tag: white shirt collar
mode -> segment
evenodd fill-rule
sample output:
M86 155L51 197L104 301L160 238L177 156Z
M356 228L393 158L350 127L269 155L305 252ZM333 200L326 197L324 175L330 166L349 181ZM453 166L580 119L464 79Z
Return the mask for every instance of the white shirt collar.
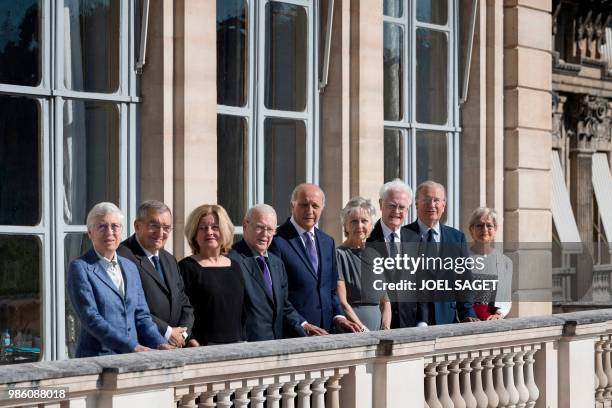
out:
M112 259L109 259L103 256L94 249L94 251L100 260L104 262L105 268L108 268L109 265L115 263L113 264L118 264L117 255L117 253L115 252Z
M435 240L439 241L440 233L440 226L439 222L436 222L431 228L427 225L424 223L419 219L417 219L418 225L419 225L420 233L421 236L426 235L430 229L434 230L434 235L437 239Z
M309 232L313 238L314 239L315 238L314 227L309 231L306 230L299 225L297 223L292 216L290 219L290 221L298 233L301 238L305 232Z
M159 251L156 251L156 253L152 253L145 248L140 242L136 234L134 236L137 242L149 260L153 256L158 256L159 258Z
M386 225L381 218L380 223L385 241L387 241L390 234L393 232L396 234L396 242L399 242L401 239L401 227L395 230L393 230Z

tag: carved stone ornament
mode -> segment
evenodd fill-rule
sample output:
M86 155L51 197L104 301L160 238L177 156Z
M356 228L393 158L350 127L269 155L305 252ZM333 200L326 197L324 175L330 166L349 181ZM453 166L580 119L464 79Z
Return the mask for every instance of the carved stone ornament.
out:
M593 149L598 140L608 140L610 136L610 122L608 104L607 99L591 95L577 94L573 94L568 97L565 111L566 127L572 148Z

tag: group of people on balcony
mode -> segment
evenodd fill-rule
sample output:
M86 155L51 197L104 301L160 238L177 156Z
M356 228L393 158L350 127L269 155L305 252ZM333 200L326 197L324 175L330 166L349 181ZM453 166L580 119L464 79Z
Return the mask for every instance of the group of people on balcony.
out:
M375 223L376 209L369 199L353 197L340 212L346 240L336 249L333 238L316 227L325 206L325 194L318 185L300 183L291 194L291 217L278 227L275 209L264 203L249 208L242 222L242 239L234 244L234 226L223 207L215 204L203 204L192 211L183 228L192 254L179 262L164 247L173 229L172 211L164 203L152 200L142 203L137 212L133 235L121 242L125 218L115 204L104 202L94 206L87 216L87 229L93 248L70 264L68 275L69 297L81 324L76 356L81 357L160 349L266 340L344 332L355 332L504 318L510 309L512 262L493 247L497 226L496 211L486 208L478 208L470 218L471 255L463 232L440 223L446 207L445 187L433 181L426 181L416 188L417 221L404 226L413 196L409 185L397 179L382 185L379 196L381 218ZM476 299L440 299L425 301L403 298L400 292L374 289L372 272L363 270L376 255L393 258L405 251L404 243L427 244L428 251L444 252L443 243L454 243L459 252L451 256L483 256L487 266L473 275L498 278L500 283L495 290L480 292ZM388 282L399 280L401 271L391 269L378 276Z

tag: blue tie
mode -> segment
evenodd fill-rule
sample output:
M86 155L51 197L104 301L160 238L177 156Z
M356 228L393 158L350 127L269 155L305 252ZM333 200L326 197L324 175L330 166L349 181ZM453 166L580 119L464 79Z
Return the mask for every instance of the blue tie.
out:
M317 252L312 237L308 231L303 234L305 244L311 264L316 274L318 274L318 268L319 264Z
M164 282L164 277L162 269L159 258L158 256L153 255L151 258L152 261L156 270L159 274L161 281Z

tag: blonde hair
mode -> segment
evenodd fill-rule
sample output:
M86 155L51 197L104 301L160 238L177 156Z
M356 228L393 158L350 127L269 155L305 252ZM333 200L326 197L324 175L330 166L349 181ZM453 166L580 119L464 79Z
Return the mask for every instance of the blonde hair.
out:
M221 238L221 254L226 255L231 249L233 243L234 233L234 227L226 211L222 206L214 204L203 204L192 211L188 216L185 227L185 236L194 255L200 253L200 247L196 240L199 224L202 218L208 215L212 215L216 217L218 221Z

